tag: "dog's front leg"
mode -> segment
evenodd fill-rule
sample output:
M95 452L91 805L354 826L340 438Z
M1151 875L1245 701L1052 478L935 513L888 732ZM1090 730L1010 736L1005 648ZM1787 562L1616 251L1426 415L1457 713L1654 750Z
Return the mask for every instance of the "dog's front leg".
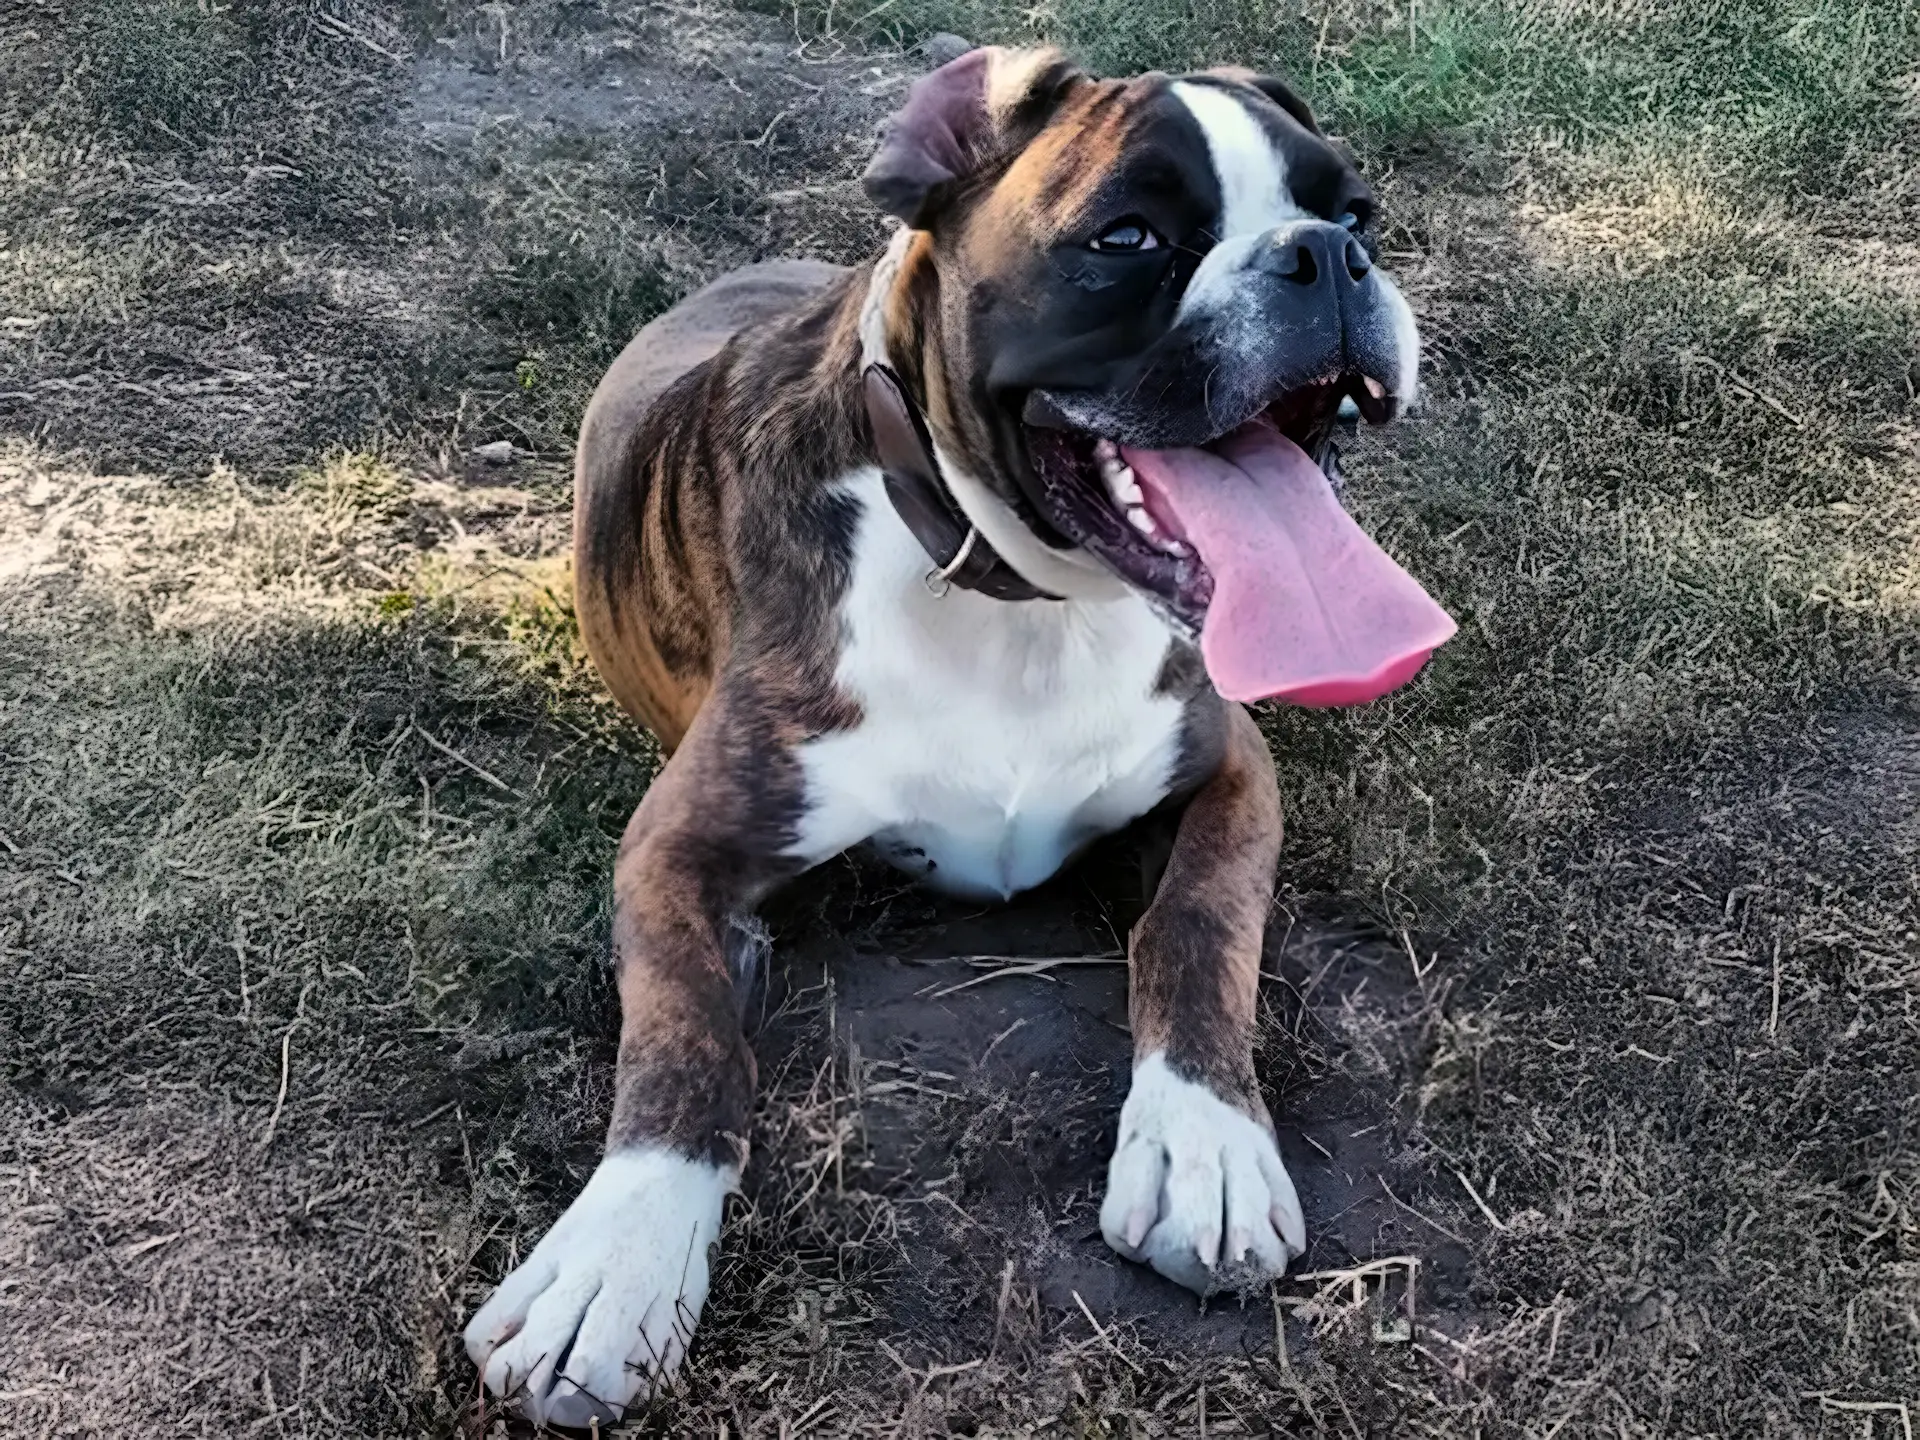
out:
M756 1066L743 1034L735 981L764 943L748 908L781 873L763 811L777 800L765 776L734 773L723 703L711 699L631 820L615 861L613 945L623 1015L614 1108L605 1157L575 1202L467 1325L465 1343L489 1390L515 1400L534 1420L574 1427L616 1418L654 1379L672 1372L684 1354L709 1289L709 1249L719 1232L725 1195L737 1186L743 1165Z
M1225 751L1220 769L1187 805L1155 897L1130 937L1130 1010L1134 1047L1133 1078L1123 1109L1101 1217L1102 1234L1115 1250L1202 1294L1224 1285L1276 1277L1305 1246L1303 1213L1274 1141L1273 1126L1254 1075L1252 1051L1259 964L1282 831L1277 782L1265 740L1243 707L1228 704Z

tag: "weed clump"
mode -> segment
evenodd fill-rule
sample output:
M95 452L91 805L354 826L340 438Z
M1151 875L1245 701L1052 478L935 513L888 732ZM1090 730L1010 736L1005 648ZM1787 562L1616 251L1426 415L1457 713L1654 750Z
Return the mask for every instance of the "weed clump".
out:
M99 104L105 116L131 138L144 142L188 146L200 145L221 129L233 108L258 78L258 26L226 7L214 7L187 0L95 0L87 8L83 31L90 39Z

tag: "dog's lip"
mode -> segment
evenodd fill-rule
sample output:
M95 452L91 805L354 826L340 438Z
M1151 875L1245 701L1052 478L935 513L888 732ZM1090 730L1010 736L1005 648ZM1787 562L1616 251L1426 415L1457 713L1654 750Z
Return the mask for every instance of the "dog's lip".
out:
M1380 425L1388 423L1398 412L1401 403L1400 398L1385 382L1364 372L1356 372L1342 378L1343 395L1354 400L1362 415L1370 424Z
M1061 405L1079 399L1089 411L1098 411L1097 391L1028 391L1024 428L1025 465L1015 490L1045 528L1067 547L1082 550L1105 569L1146 596L1178 628L1196 637L1210 605L1214 579L1204 559L1189 545L1170 506L1136 475L1141 494L1132 505L1103 478L1100 456L1132 451L1210 450L1251 423L1267 423L1319 462L1338 495L1340 483L1330 442L1342 401L1350 398L1368 424L1385 425L1397 415L1401 403L1391 383L1354 366L1286 386L1238 422L1224 426L1216 415L1197 425L1192 416L1174 417L1164 425L1089 424Z
M1239 421L1199 440L1169 442L1160 435L1141 435L1136 428L1123 425L1091 428L1063 415L1048 415L1047 423L1023 422L1028 432L1027 483L1019 487L1039 519L1069 543L1089 548L1113 569L1112 547L1068 539L1072 526L1061 524L1058 499L1049 500L1050 487L1041 477L1033 461L1033 444L1038 432L1067 437L1089 452L1077 466L1086 493L1124 519L1129 508L1102 478L1100 455L1114 456L1123 448L1138 450L1192 448L1208 450L1250 423L1267 422L1318 459L1338 489L1329 440L1341 403L1350 398L1368 424L1385 425L1398 415L1400 399L1387 383L1358 369L1350 369L1290 386ZM1123 530L1119 549L1184 559L1177 546L1169 552L1165 539L1181 539L1147 486L1142 509L1162 526L1160 536ZM1029 411L1036 397L1051 402L1056 392L1029 391Z
M1209 411L1203 433L1186 433L1178 423L1156 425L1116 423L1091 426L1082 417L1089 411L1102 409L1103 391L1038 387L1029 390L1020 408L1021 421L1029 428L1087 434L1118 444L1142 448L1210 447L1262 414L1278 419L1274 412L1303 399L1326 398L1331 392L1333 408L1343 399L1351 399L1368 424L1385 425L1397 417L1402 407L1396 378L1382 378L1356 366L1297 381L1277 390L1263 402L1225 419Z

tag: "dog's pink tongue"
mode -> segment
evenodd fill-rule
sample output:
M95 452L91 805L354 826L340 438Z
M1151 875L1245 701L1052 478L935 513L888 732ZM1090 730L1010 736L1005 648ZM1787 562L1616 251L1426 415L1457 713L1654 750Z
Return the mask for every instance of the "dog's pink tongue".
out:
M1201 650L1210 678L1222 696L1240 701L1276 698L1307 707L1367 703L1408 681L1457 628L1447 613L1350 518L1318 465L1268 423L1255 421L1208 450L1123 450L1136 476L1197 551L1214 579L1214 593L1202 627Z

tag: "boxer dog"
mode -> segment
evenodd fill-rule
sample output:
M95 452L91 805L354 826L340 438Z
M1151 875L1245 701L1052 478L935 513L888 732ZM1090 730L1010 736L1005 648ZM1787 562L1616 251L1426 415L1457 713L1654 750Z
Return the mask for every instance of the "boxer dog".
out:
M917 81L864 177L868 195L903 224L877 262L854 270L790 262L737 271L647 327L610 369L584 420L576 467L575 598L586 647L611 693L671 755L627 827L615 861L612 941L623 1015L607 1154L577 1199L469 1323L464 1340L488 1387L547 1424L615 1418L681 1361L709 1288L709 1255L745 1162L756 1064L742 1031L741 992L768 943L753 911L774 886L860 843L945 891L1000 899L1044 881L1091 841L1154 811L1171 824L1171 851L1128 947L1134 1063L1099 1222L1112 1249L1198 1291L1279 1276L1307 1237L1253 1065L1257 973L1282 833L1276 778L1265 740L1240 701L1359 704L1405 681L1453 630L1452 621L1347 517L1330 482L1328 437L1343 399L1383 423L1414 395L1418 338L1408 305L1374 261L1372 193L1284 83L1240 70L1100 81L1051 52L981 49Z

